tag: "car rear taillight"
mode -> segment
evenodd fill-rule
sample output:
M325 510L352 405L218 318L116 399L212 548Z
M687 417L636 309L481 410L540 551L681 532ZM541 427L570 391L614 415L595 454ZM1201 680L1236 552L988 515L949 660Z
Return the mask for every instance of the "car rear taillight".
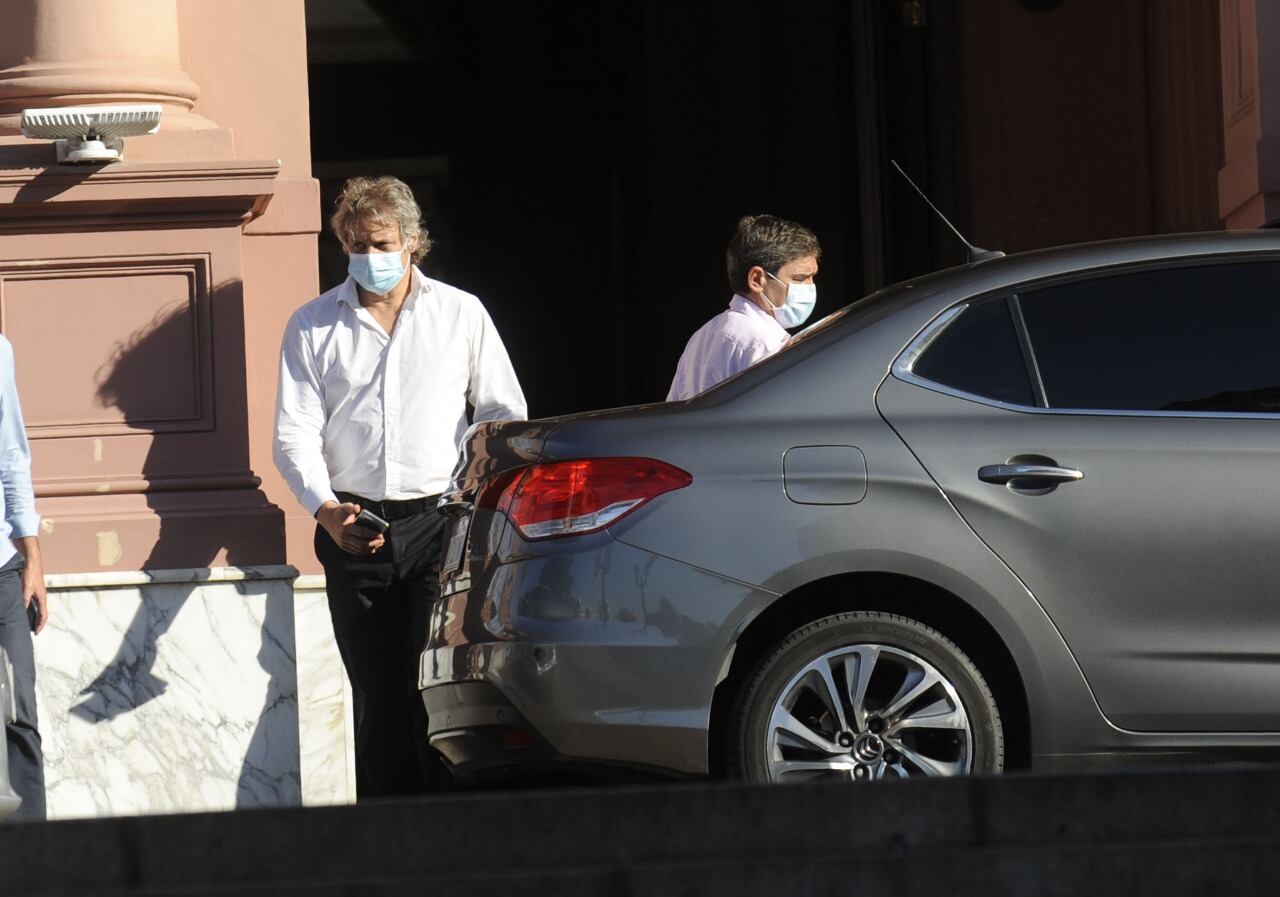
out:
M528 467L519 467L506 471L490 479L485 483L476 500L476 508L499 509L505 511L510 499L509 493L511 489L527 471Z
M505 512L522 537L530 541L597 531L613 524L658 495L687 486L693 481L688 473L664 462L646 458L612 457L541 463L499 475L487 484L477 499L477 506L493 508Z

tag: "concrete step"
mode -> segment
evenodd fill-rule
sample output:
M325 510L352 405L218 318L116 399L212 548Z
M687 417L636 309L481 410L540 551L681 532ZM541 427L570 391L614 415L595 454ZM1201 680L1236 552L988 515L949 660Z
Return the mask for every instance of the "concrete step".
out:
M550 791L494 791L328 808L269 810L6 825L0 838L0 894L156 895L403 894L709 895L846 894L869 888L900 894L1160 894L1197 892L1280 893L1280 768L1265 766L1074 776L1017 776L836 786L758 787L723 783Z

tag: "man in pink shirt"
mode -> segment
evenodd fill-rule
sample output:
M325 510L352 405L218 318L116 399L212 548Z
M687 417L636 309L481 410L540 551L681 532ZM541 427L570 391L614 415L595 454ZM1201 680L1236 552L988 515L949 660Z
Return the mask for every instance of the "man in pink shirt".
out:
M816 303L816 277L821 248L814 233L802 225L766 214L740 218L726 252L727 274L734 293L727 309L703 325L690 339L679 362L667 399L672 402L692 397L784 347L789 339L787 330L804 324Z

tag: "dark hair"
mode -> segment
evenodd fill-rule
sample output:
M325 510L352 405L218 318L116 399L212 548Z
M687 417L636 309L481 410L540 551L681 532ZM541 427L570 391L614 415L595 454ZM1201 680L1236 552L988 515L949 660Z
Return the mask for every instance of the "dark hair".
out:
M792 261L809 256L820 257L821 249L815 233L802 225L769 215L748 215L740 219L726 251L726 268L731 287L735 293L745 294L748 290L747 275L752 267L759 266L774 274L783 266Z

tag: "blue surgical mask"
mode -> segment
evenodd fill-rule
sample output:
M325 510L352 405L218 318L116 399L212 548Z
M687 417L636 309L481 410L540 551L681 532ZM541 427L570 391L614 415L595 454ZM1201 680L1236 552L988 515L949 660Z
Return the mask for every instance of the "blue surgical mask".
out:
M786 286L787 294L785 305L773 306L772 311L775 320L785 328L790 329L802 325L811 315L816 303L817 289L816 284L785 283L773 274L766 272L772 279Z
M387 295L399 282L404 275L406 269L402 259L402 250L386 252L350 253L348 271L358 284L366 290L377 295Z

